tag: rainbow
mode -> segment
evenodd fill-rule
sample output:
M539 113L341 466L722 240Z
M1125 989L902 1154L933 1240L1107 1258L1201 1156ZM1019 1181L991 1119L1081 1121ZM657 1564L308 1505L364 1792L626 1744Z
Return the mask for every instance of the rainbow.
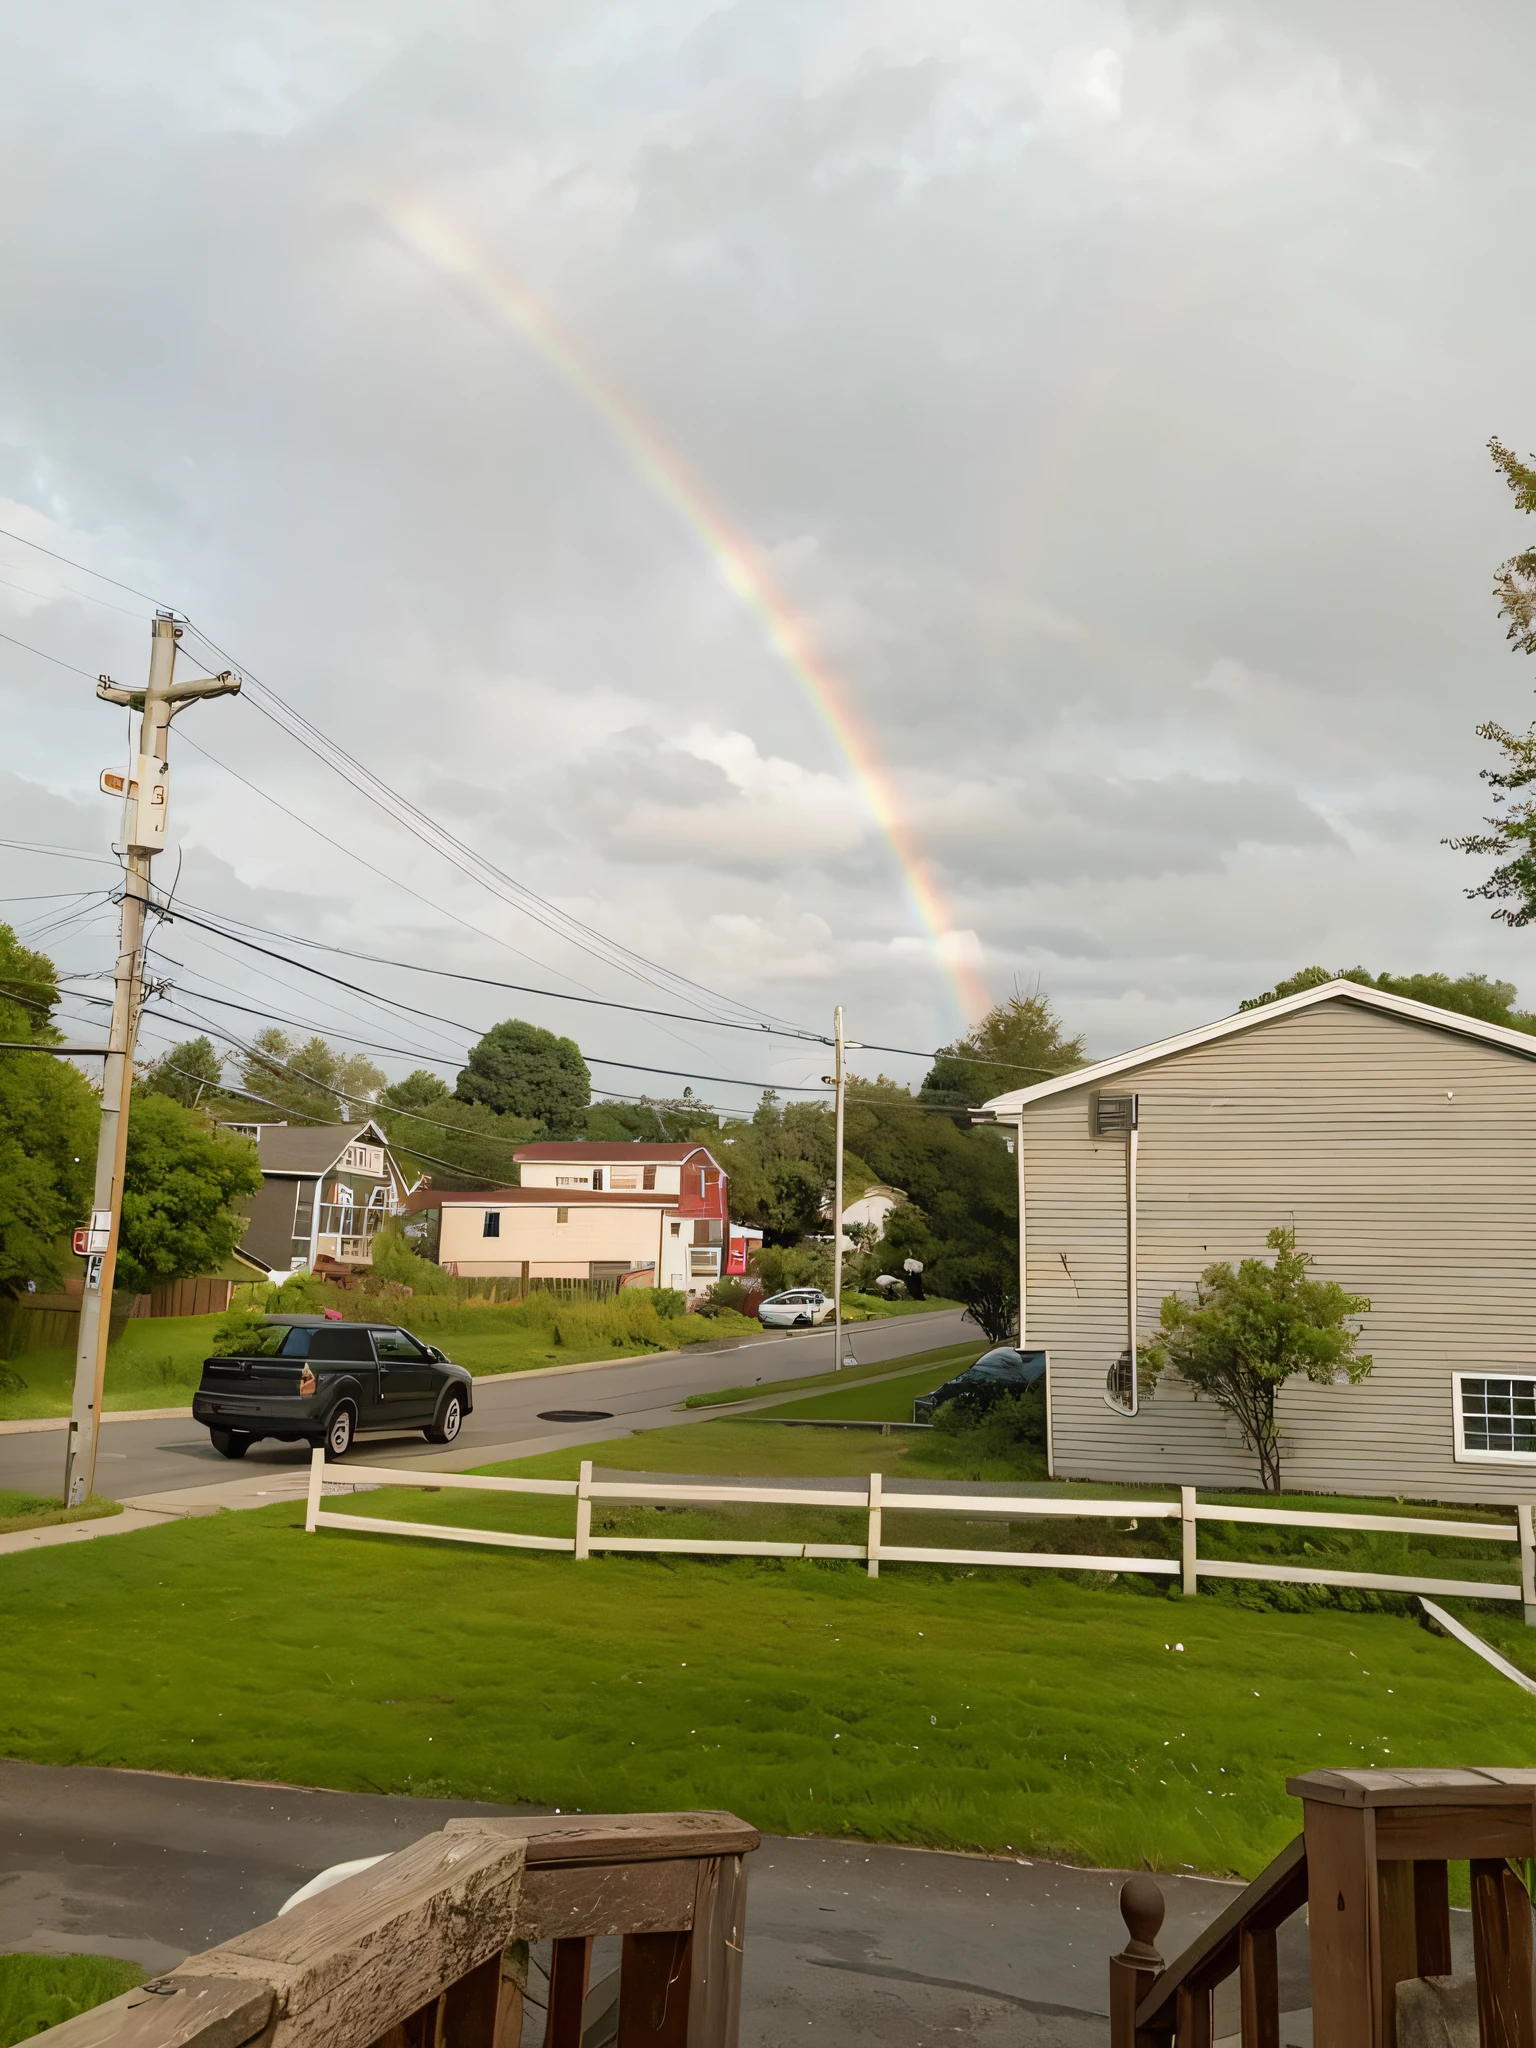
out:
M569 388L608 424L647 486L698 536L728 588L759 621L769 644L793 675L847 763L869 813L888 844L967 1025L980 1019L992 1005L967 935L957 932L877 747L871 729L854 705L848 686L820 653L809 627L774 581L754 545L707 496L685 461L622 388L567 335L527 290L504 275L458 223L421 198L404 198L380 209L396 240L440 277L460 288L481 308L520 334Z

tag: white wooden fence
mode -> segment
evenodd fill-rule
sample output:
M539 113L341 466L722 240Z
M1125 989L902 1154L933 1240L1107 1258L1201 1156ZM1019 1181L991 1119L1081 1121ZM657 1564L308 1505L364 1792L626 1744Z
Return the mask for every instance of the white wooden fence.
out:
M591 1461L581 1463L579 1480L526 1479L356 1465L328 1466L323 1446L313 1451L305 1529L369 1532L517 1549L555 1551L586 1559L596 1550L652 1554L830 1559L865 1562L870 1577L878 1577L881 1562L1132 1572L1180 1578L1185 1596L1196 1594L1200 1578L1260 1581L1522 1602L1525 1621L1536 1626L1536 1541L1530 1504L1517 1506L1517 1524L1198 1503L1195 1487L1181 1487L1179 1501L1099 1498L883 1492L883 1475L821 1487L711 1485L707 1479L678 1483L593 1480ZM1331 1569L1319 1564L1271 1564L1199 1557L1198 1532L1201 1521L1479 1540L1517 1546L1520 1582L1461 1580ZM885 1544L881 1524L885 1510L1019 1520L1054 1517L1178 1521L1181 1539L1179 1560L1130 1555L938 1548ZM687 1505L751 1504L819 1507L861 1512L868 1518L865 1543L853 1544L592 1534L593 1502ZM322 1505L326 1471L357 1486L446 1489L575 1498L575 1535L564 1538L327 1512Z

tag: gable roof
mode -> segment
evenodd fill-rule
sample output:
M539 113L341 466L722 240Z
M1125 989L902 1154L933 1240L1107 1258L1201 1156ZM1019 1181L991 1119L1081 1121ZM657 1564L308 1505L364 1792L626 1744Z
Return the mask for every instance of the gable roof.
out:
M1012 1119L1030 1104L1077 1087L1091 1085L1191 1049L1276 1021L1325 1002L1341 1001L1469 1039L1536 1061L1536 1036L1342 979L1336 979L1282 999L1240 1012L1195 1029L990 1099L971 1114L974 1120Z
M589 1164L660 1163L683 1163L698 1152L710 1157L707 1146L700 1143L656 1143L619 1140L605 1141L537 1142L519 1148L513 1155L517 1162L559 1162Z
M322 1175L334 1167L349 1146L355 1143L374 1143L388 1150L388 1139L380 1126L371 1119L358 1124L262 1126L257 1141L259 1166L264 1173Z

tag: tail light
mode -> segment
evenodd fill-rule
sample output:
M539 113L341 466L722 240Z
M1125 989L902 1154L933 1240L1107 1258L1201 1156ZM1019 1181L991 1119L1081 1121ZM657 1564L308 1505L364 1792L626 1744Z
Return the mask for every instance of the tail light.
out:
M316 1377L310 1365L306 1363L302 1369L299 1381L299 1392L301 1397L307 1397L313 1395L317 1389L317 1382Z

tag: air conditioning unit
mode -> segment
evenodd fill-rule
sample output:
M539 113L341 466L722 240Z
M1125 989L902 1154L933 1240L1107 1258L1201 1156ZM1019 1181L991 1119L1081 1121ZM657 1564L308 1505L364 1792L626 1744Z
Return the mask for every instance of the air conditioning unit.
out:
M1138 1097L1134 1093L1118 1094L1096 1091L1090 1095L1090 1131L1095 1139L1128 1138L1138 1125Z

